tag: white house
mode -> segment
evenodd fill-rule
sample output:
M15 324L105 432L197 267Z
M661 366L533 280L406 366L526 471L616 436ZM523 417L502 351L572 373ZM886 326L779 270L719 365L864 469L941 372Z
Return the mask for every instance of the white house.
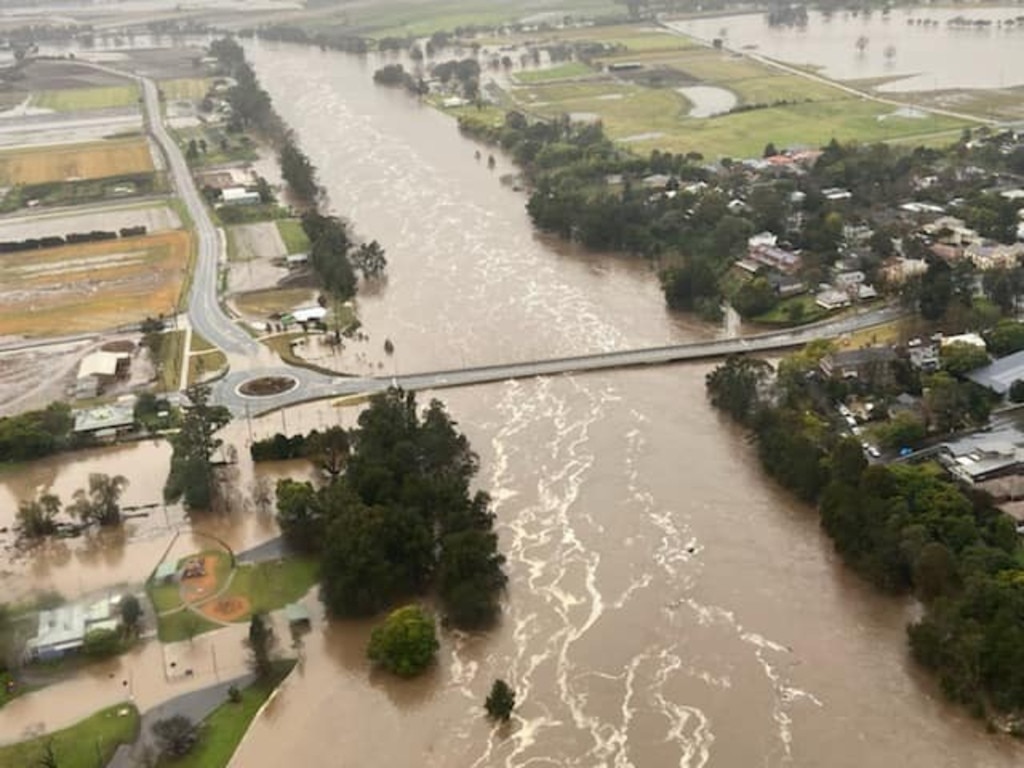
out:
M222 190L222 200L225 205L248 205L260 203L260 196L258 192L248 190L243 187L230 187Z

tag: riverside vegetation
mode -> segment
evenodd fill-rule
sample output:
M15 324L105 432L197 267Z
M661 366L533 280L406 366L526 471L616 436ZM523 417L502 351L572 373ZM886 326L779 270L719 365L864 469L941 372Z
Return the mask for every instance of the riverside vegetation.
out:
M805 501L816 503L822 524L845 563L886 593L914 594L925 608L922 617L907 628L913 658L936 674L945 694L979 716L987 716L1014 733L1024 734L1020 714L1024 709L1024 555L1013 521L996 507L986 493L965 490L946 479L934 465L868 465L859 442L836 434L823 410L825 403L804 353L782 361L777 374L766 361L732 357L706 377L710 402L751 431L763 467L775 479Z
M333 451L344 447L344 473L329 474L330 481L318 489L309 483L283 479L277 485L278 522L288 543L299 551L318 555L321 563L321 599L335 616L364 616L376 614L403 599L433 588L439 597L446 622L461 629L488 626L499 615L499 598L507 580L503 571L504 557L498 552L489 497L483 492L470 493L470 484L478 469L477 457L440 402L433 400L421 416L414 395L393 389L373 397L346 441L335 439ZM254 455L266 449L258 442L253 447Z
M336 301L345 301L356 295L356 269L367 279L383 276L386 265L384 250L376 240L358 245L344 219L321 212L322 193L316 178L316 168L298 145L294 132L287 127L273 108L270 97L260 85L254 71L245 58L244 50L231 38L222 38L211 43L210 52L218 61L223 71L237 82L227 94L236 130L254 130L276 148L282 175L302 213L302 227L310 242L309 261L323 288Z

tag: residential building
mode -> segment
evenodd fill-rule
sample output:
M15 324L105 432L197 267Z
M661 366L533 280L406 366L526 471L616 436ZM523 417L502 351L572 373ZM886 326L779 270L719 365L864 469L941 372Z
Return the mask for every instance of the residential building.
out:
M1024 256L1024 243L1015 243L1010 245L989 241L972 243L965 248L965 255L979 270L1004 269L1016 267Z
M898 359L895 350L889 346L877 346L858 349L833 352L821 359L820 368L823 374L831 378L860 380L875 386L885 386L893 381L893 363Z
M135 427L134 410L133 404L112 404L74 412L74 423L73 432L77 434L89 434L99 439L110 439L133 431Z
M41 661L57 659L81 649L88 633L95 630L116 630L118 626L118 612L119 598L104 598L96 601L74 603L39 612L38 627L35 637L29 639L26 644L26 652L32 659Z
M851 306L852 302L849 292L829 288L818 293L815 297L815 304L825 310L831 311Z
M1024 378L1024 350L1000 358L987 366L975 370L967 374L967 377L976 383L987 388L1000 395L1006 395L1014 382Z
M786 275L795 274L802 266L802 259L798 254L777 246L764 244L749 248L747 260L775 270Z

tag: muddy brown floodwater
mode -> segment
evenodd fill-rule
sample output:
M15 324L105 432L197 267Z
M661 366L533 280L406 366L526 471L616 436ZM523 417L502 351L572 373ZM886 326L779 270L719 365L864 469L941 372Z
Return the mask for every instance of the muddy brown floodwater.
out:
M363 657L367 626L336 623L306 639L303 664L247 738L231 765L247 768L282 765L571 766L864 766L1011 766L1024 758L1020 746L991 736L944 701L907 658L904 628L913 606L878 596L838 564L811 511L775 489L763 476L744 439L705 404L702 365L571 376L445 392L443 398L482 456L481 486L492 491L511 582L502 626L482 636L445 635L437 668L423 679L406 684L370 672ZM370 78L379 61L264 43L247 47L262 83L316 165L334 208L388 249L390 282L378 294L361 297L359 311L371 339L364 353L370 365L403 372L693 339L710 332L665 312L653 271L643 263L565 251L536 237L523 210L524 196L500 185L496 176L514 170L500 157L495 174L473 158L477 146L458 135L451 120L394 91L375 88ZM497 675L511 680L518 693L517 715L508 730L493 730L481 716L482 699ZM309 428L332 411L315 405L289 414ZM379 351L386 336L396 344L391 360Z
M238 768L297 766L609 766L901 766L1017 766L1024 757L1020 745L995 737L945 702L907 657L904 627L914 606L879 596L843 568L820 532L814 513L768 483L742 435L708 407L702 387L707 366L692 365L541 379L440 393L481 456L480 486L491 491L511 583L501 626L479 636L444 633L438 665L422 678L406 683L371 672L364 657L369 624L319 621L300 649L302 662L251 730L231 763ZM500 156L495 173L473 158L478 146L458 135L451 120L394 91L375 88L370 77L380 62L298 47L252 43L246 47L263 84L318 169L334 209L349 216L360 234L381 240L389 256L389 283L359 298L359 311L370 341L342 352L341 367L401 373L688 340L718 333L665 311L655 276L647 263L575 252L535 237L523 208L524 197L497 182L512 167ZM247 438L353 421L354 411L316 403L229 427L227 435L243 452ZM157 494L166 470L167 450L149 444L97 454L97 467L129 475L141 501ZM274 526L238 498L229 514L199 526L242 548L274 536ZM48 479L68 493L87 473L92 454L41 464L41 479L7 478L0 508ZM144 574L177 524L147 517L120 561ZM75 560L49 570L52 583L85 588L125 576L130 568ZM495 676L509 679L519 695L516 716L506 729L493 729L482 716L482 702ZM260 468L274 476L309 471L300 464ZM243 460L238 469L241 488L251 483L252 469ZM29 565L4 581L24 588ZM239 666L227 646L216 658ZM396 345L393 357L382 352L386 337Z

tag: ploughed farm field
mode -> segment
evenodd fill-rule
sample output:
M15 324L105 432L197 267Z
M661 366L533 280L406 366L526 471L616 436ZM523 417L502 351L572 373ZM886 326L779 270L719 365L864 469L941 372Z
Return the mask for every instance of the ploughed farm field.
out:
M16 149L0 152L0 185L33 184L95 179L155 171L148 143L142 138L132 138L73 145Z
M190 233L182 231L168 231L162 233L0 255L0 336L45 337L106 330L176 311L191 253Z

